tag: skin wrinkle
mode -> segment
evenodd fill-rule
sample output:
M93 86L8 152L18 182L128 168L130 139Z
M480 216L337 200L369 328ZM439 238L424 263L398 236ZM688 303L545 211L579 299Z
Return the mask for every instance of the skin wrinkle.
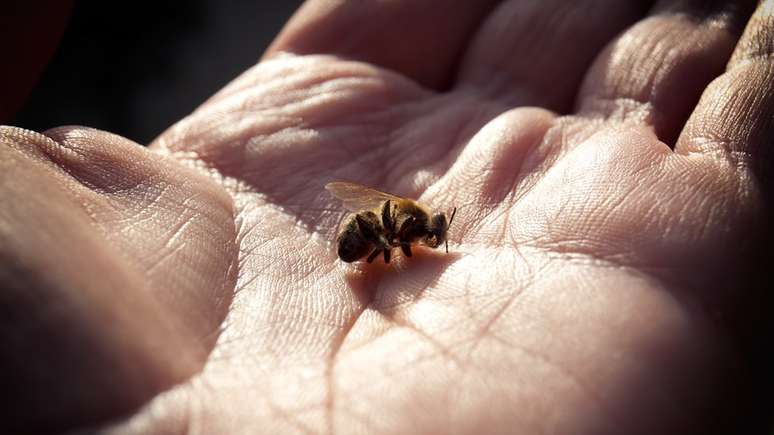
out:
M153 209L156 204L172 185L165 185L162 190L156 193L154 199L151 199L149 204L142 206L139 201L133 201L137 210L133 213L120 216L114 221L109 224L125 224L121 231L124 232L129 232L134 228L142 228L144 224L149 223L161 213ZM106 198L105 202L115 213L119 213L119 202L114 200L110 202L110 198ZM155 189L151 189L152 193Z
M381 152L376 152L376 157L372 157L374 154L366 152L361 154L357 159L353 160L347 160L346 165L341 168L340 171L343 171L347 169L347 167L357 167L362 166L362 162L370 160L377 161L379 159ZM275 192L275 197L274 202L281 203L288 199L281 196L277 196ZM308 183L307 179L314 179L314 173L309 177L303 177L304 183ZM247 177L251 177L252 174L248 172L249 173L243 174ZM300 191L300 189L288 189L291 190ZM281 179L286 177L279 176L280 177L275 177ZM261 172L260 175L266 175ZM286 183L281 185L284 187ZM256 173L257 176L259 173Z
M477 131L478 131L498 116L506 112L509 107L492 101L486 100L481 101L475 94L470 95L471 103L478 101L486 105L485 108L478 109L472 117L470 121L459 129L450 142L452 148L443 162L451 161L451 163L445 164L443 169L448 170L451 165L468 144ZM456 90L455 95L461 92Z
M236 96L253 93L259 95L275 92L281 97L287 95L286 90L304 89L315 86L329 79L332 72L344 72L343 76L356 75L350 72L354 68L358 68L376 70L365 63L345 61L337 56L325 55L295 56L290 53L283 53L282 59L270 59L260 63L260 68L254 67L249 69L217 93L208 101L208 105L215 103L221 104L222 100ZM331 61L326 64L326 74L309 74L304 69L309 59Z
M771 49L762 44L758 49L762 52L747 53L743 59L733 59L730 63L730 68L732 69L745 67L751 64L761 64L769 68L770 68L772 58L774 58L774 53L765 51Z
M229 240L230 246L236 248L231 250L233 254L223 277L223 283L234 283L231 292L231 297L227 298L219 295L215 298L215 302L217 310L226 310L228 313L228 309L236 296L236 285L240 271L239 266L241 252L241 245L238 244L241 220L237 218L236 212L232 203L231 213L231 217L234 224L234 229L233 238ZM219 333L223 331L224 323L222 320L218 326ZM229 291L224 287L223 292ZM224 321L227 316L223 317Z
M379 376L374 378L373 380L365 384L358 385L358 388L351 389L362 393L369 390L382 390L385 384L389 383L394 379L405 375L408 370L422 363L430 361L437 360L441 354L436 352L427 352L422 355L411 359L404 364L387 370L383 370L379 372ZM386 329L385 334L380 335L377 339L372 340L368 344L360 347L372 346L380 340L386 340L397 334L407 331L412 332L407 328L394 327ZM349 349L350 353L354 353L354 349Z
M519 166L518 171L524 171L525 175L522 179L521 187L514 184L511 203L520 203L533 191L547 175L544 171L542 178L532 181L529 176L532 173L538 173L543 167L548 166L550 171L565 154L554 153L552 147L544 151L543 155L539 155L532 159L528 158L537 153L539 149L546 147L547 142L547 138L552 129L561 125L561 118L557 118L554 122L552 126L547 129L543 136L542 140L538 141L537 148L533 148L534 151L530 150ZM529 171L525 171L525 164L529 160L532 166ZM517 177L516 183L519 182Z
M325 74L311 74L306 70L294 71L301 77L310 76L308 83L297 83L303 90L294 91L290 86L283 86L288 79L283 77L273 79L269 84L275 82L279 83L277 96L281 99L275 100L266 97L266 95L274 96L264 82L256 87L250 87L246 97L241 94L237 94L234 99L237 105L235 109L248 108L253 112L257 107L263 114L267 108L274 111L276 107L283 107L275 110L282 112L295 112L290 110L308 106L309 96L318 96L333 95L342 89L350 93L351 87L347 86L340 86L342 82L348 84L355 83L360 84L364 82L380 85L386 79L402 79L389 72L376 70L368 65L356 62L346 62L347 67L352 67L356 70L343 77L335 77L336 68L330 69L331 64L337 66L337 58L329 56L310 56L305 59L300 57L295 58L300 63L305 64L312 63L317 65L316 71L319 71L321 62L327 70ZM423 96L426 92L412 86L412 93L417 98ZM260 71L265 69L263 64L260 68L256 67L252 71ZM303 117L295 116L292 118L304 121ZM392 87L390 91L395 92L400 88ZM310 90L301 85L314 86ZM298 103L291 104L288 102L298 100ZM401 93L397 92L395 97L401 97ZM219 105L227 103L224 101L218 101ZM337 100L344 95L336 95ZM401 98L409 97L408 93Z
M159 258L155 260L151 266L144 272L149 275L153 274L156 269L162 264L166 261L180 252L180 251L187 246L184 243L176 245L173 249L169 249L169 243L166 247L166 252L163 252Z
M129 192L133 191L143 186L143 184L139 184L132 186L128 186L124 189L116 191L115 189L104 190L96 187L92 184L89 188L92 192L99 194L106 194L109 196L120 194L124 196ZM79 156L81 161L86 158L91 157L87 152L81 151L79 147L67 146L59 147L51 145L47 147L50 152L56 152L57 149L73 152ZM148 205L141 208L142 211L149 210L154 206L156 206L170 185L166 185L150 200ZM93 210L90 213L91 219L102 231L106 236L110 233L108 226L100 224ZM73 135L65 130L62 136L70 140L80 140L81 136L77 132ZM121 251L121 256L129 263L135 263L135 259L130 255L126 255ZM145 274L150 275L159 264L154 264L144 270ZM55 162L58 168L62 169L67 167L61 160L61 155L59 161ZM124 226L118 231L125 232L131 230L131 226ZM82 179L79 177L73 179L81 186ZM81 204L87 204L88 200L82 196ZM71 170L66 172L72 177ZM115 224L120 224L122 220L118 220ZM138 270L143 269L137 265L136 266ZM56 130L57 134L63 130ZM152 184L158 182L153 179ZM177 248L174 252L179 251ZM65 142L68 144L73 142ZM46 140L51 141L51 139Z
M560 212L559 210L558 214L563 214L563 213L560 208ZM560 207L564 207L564 204L560 204ZM612 215L612 211L611 213L608 213L608 215ZM552 231L549 231L549 233L552 233ZM643 170L641 169L643 168L639 169L639 170ZM627 194L626 196L628 196Z
M308 236L307 242L312 241L318 243L322 240L329 240L334 234L336 227L322 228L317 225L313 222L308 225L302 219L296 219L293 226L298 228L305 232ZM260 207L267 207L289 217L301 215L301 211L310 211L310 207L303 207L302 202L298 202L298 206L292 207L282 206L288 202L284 201L274 202L263 199L259 205L254 205L253 211ZM267 238L264 242L255 247L251 247L248 251L243 251L244 256L254 255L258 249L273 240ZM245 233L242 239L254 232L255 225ZM337 221L341 220L346 213L339 212ZM322 234L326 237L320 238L316 237L317 234ZM311 211L322 211L322 209L314 209Z
M88 367L107 357L107 364L113 363L115 382L125 382L127 376L132 377L138 375L137 370L144 371L143 380L136 383L133 388L126 388L125 393L129 401L137 400L137 395L147 394L143 390L166 386L157 372L158 367L145 361L140 352L132 349L139 345L154 347L159 345L158 341L152 338L143 343L134 344L131 337L112 337L111 326L104 328L99 327L106 321L131 329L135 327L131 318L126 317L118 310L107 313L91 309L90 303L97 305L104 301L89 300L92 295L99 299L103 290L120 289L127 289L132 292L144 289L146 283L134 282L139 275L130 271L131 267L119 258L119 251L109 245L105 245L99 233L89 231L88 223L94 221L94 214L80 209L87 196L82 193L89 189L78 184L57 165L50 161L40 160L41 165L26 166L32 155L52 150L54 146L49 146L47 150L39 148L41 140L48 144L53 145L53 141L40 135L24 135L25 139L32 138L20 144L20 148L28 148L31 152L22 153L22 158L16 162L16 176L12 185L20 187L28 183L27 174L33 170L32 174L37 179L44 179L43 183L53 187L40 192L30 191L29 202L16 203L20 211L39 224L46 224L46 220L57 218L36 232L38 241L29 239L24 231L13 237L26 245L28 249L40 242L50 244L50 252L61 251L65 256L69 252L56 245L57 240L71 241L80 239L84 256L90 255L89 250L100 248L97 253L101 255L98 265L108 269L111 277L106 277L107 281L97 285L91 278L87 267L84 274L67 270L66 260L52 258L57 264L37 265L57 281L55 286L49 283L36 284L34 280L23 285L43 299L59 300L62 308L58 314L41 312L41 318L50 318L58 323L49 325L45 328L58 327L65 335L67 330L82 328L80 324L72 324L67 315L72 312L84 311L87 323L93 322L96 327L89 333L85 333L81 340L94 344L95 338L88 337L90 334L107 339L111 337L116 347L134 357L136 367L128 370L123 367L119 356L99 356L106 350L97 348L79 362ZM155 323L153 303L145 304L145 299L122 295L117 295L118 300L126 305L125 309L131 310L140 308L134 305L139 304L146 310L143 314L151 324ZM54 217L41 216L34 207L44 204L52 208ZM154 324L160 337L168 333L167 327L171 328L176 319L170 319L170 324ZM47 346L62 346L61 340L70 340L58 334L47 335L52 338ZM68 358L65 351L65 355L57 355L57 361L49 366L56 377L56 370L63 360ZM94 399L88 393L71 396L72 400L82 402ZM74 276L81 280L77 284L79 292L71 294ZM178 361L186 361L188 352L182 352L177 355ZM93 408L95 414L104 413L104 408L98 405ZM52 356L43 353L38 355L44 361ZM62 273L51 275L51 270L63 269ZM36 199L35 193L42 193L45 199ZM99 383L104 382L98 378L91 378L93 382ZM26 211L22 204L33 204ZM167 358L166 352L160 351L159 356ZM176 346L181 344L173 339L171 345ZM72 201L73 207L68 208L68 200ZM41 261L51 261L52 259L43 257ZM67 421L61 421L63 425L72 424ZM88 191L90 197L94 196L93 191ZM31 373L19 374L29 377ZM74 196L73 191L82 191ZM13 288L7 288L8 292L13 292ZM29 314L35 314L34 308ZM63 226L59 230L56 225Z
M683 35L682 29L678 29L677 26L669 26L661 39L655 41L654 45L646 51L653 53L663 53L661 61L655 62L656 68L651 71L646 73L648 81L644 87L645 91L645 100L650 101L654 100L657 96L657 84L665 82L670 74L673 70L676 60L681 58L680 47L668 43L667 41L680 41L684 44L701 46L703 41L696 41L693 36L692 32L687 35Z
M519 164L517 168L513 173L516 174L522 174L524 171L524 163L533 152L531 148L537 146L543 142L545 137L537 136L537 138L530 147L527 148L522 152L523 145L519 144L517 147L516 144L511 145L508 149L502 152L503 156L507 156L513 152L517 152L525 156L519 160ZM464 153L462 157L456 164L459 168L452 167L449 171L453 174L457 171L467 171L467 167L471 166L471 163L463 164L470 158ZM476 221L481 222L481 226L486 225L486 223L492 215L493 210L489 210L485 215ZM506 190L509 196L514 197L513 201L514 203L518 201L517 194L515 192L520 189L513 188ZM483 169L484 179L490 178L496 173ZM507 213L503 211L499 214L494 216L492 220L497 220L498 217L505 216ZM506 207L502 207L502 199L498 201L496 198L495 202L501 205L495 209L503 209ZM512 186L519 182L517 180L520 175L514 175L514 180L511 184ZM474 172L474 177L480 177L483 171L479 170ZM482 154L487 153L487 149L482 149L478 152ZM470 231L467 227L463 233L469 233ZM528 190L521 195L525 195L530 191ZM522 179L526 179L526 176L522 176ZM502 236L499 240L503 240ZM491 122L497 122L496 120Z
M53 154L46 153L47 158L63 172L71 177L78 185L83 186L97 194L102 194L108 196L119 196L124 195L128 192L134 192L142 189L146 180L131 171L126 171L133 177L123 177L118 184L115 178L111 179L112 183L101 182L102 186L98 185L98 182L92 180L83 175L79 175L75 170L79 164L83 165L87 163L92 164L96 161L106 165L116 160L115 156L107 157L111 162L100 162L99 155L102 151L96 147L91 153L79 149L83 145L79 142L84 139L80 128L71 129L66 126L46 133L56 145L49 149ZM68 154L79 156L80 160L71 160L67 158ZM104 174L110 174L110 170L104 170ZM155 166L154 172L160 169Z
M392 323L394 327L407 329L414 334L418 335L422 340L430 344L433 348L437 350L437 355L446 358L447 361L451 361L457 368L462 368L466 365L455 356L452 350L456 345L446 346L416 325L412 323L408 317L404 318L398 315L393 315L383 314Z
M496 12L492 13L468 50L468 54L460 67L462 79L458 78L458 86L478 87L482 94L508 101L514 106L538 105L565 113L572 107L572 99L584 73L598 51L607 41L646 11L650 2L630 2L625 5L603 1L578 3L558 2L524 2L508 1L502 3ZM562 57L564 65L561 69L550 68L555 64L556 57ZM503 56L499 54L517 52L522 56ZM536 77L534 71L541 71Z
M26 147L17 147L12 145L10 148L20 152L25 156L34 158L38 162L42 164L47 168L57 168L56 176L66 178L73 182L68 182L62 183L69 191L80 198L85 198L81 187L85 187L97 194L103 193L98 188L91 183L85 183L78 177L73 174L71 169L58 160L54 160L56 155L66 150L83 157L83 153L76 153L75 149L68 149L46 136L26 130L19 139L15 134L11 136L12 142L15 136L20 140L28 140L34 144L32 151L27 152L21 151ZM91 216L90 211L84 205L84 211ZM11 128L2 127L3 136L5 136L5 130Z
M515 204L519 195L515 192L522 190L517 187L521 184L521 181L526 179L526 175L521 174L529 174L525 169L525 164L528 160L534 164L540 165L540 157L535 158L531 158L535 152L534 149L544 143L547 132L553 126L550 122L545 128L541 134L536 134L531 143L524 147L524 144L519 144L513 143L508 149L504 150L501 158L510 162L512 159L510 154L516 153L521 154L521 159L519 159L512 177L509 177L509 181L505 183L507 193L506 197L494 199L496 203L503 204ZM531 189L528 187L521 196L527 195Z
M445 160L456 144L452 140L459 137L461 133L466 127L464 123L461 123L451 135L451 139L448 144L437 148L443 151L443 154L437 154L423 159L413 159L409 160L408 157L412 157L417 152L411 147L407 147L395 154L390 154L389 149L392 144L399 143L399 138L403 135L402 128L398 128L391 134L384 152L388 162L385 166L383 180L402 180L408 178L409 174L414 173L420 168L426 166L426 161L436 161L441 162ZM406 124L405 130L415 130L412 124ZM395 174L397 168L401 166L405 168L399 174ZM439 114L434 114L440 117L444 117L448 116L444 111ZM428 144L422 144L422 147L428 149L433 148ZM423 118L421 118L423 124L431 122ZM407 165L408 160L413 165Z
M732 15L721 13L712 13L717 6L710 7L699 20L693 10L689 13L679 10L687 6L681 5L674 11L657 9L656 15L638 24L634 30L657 26L666 27L667 32L650 32L644 37L640 36L640 42L633 36L620 38L609 52L608 57L614 63L607 67L608 74L618 78L625 88L616 85L608 90L609 96L588 96L591 87L602 88L605 83L585 84L584 91L586 103L581 105L581 110L599 111L603 115L621 104L616 102L622 97L655 104L645 110L650 121L645 121L654 127L665 141L675 143L681 125L674 127L665 124L667 119L687 117L699 98L699 87L693 100L677 101L672 95L672 84L693 64L710 62L706 66L707 73L695 67L706 76L693 77L695 82L709 81L717 74L723 72L718 53L731 53L734 24ZM634 61L647 61L647 69L630 68L629 78L615 71L628 69L623 65L633 61L627 58L616 61L616 53L631 52L625 45L647 44L641 53L655 52L657 57L663 58L663 62L651 62L651 56L646 59L635 58ZM677 37L685 31L688 35L682 39ZM689 43L698 38L699 44ZM667 41L678 41L674 45ZM604 101L614 101L606 105ZM601 68L599 61L596 68ZM594 109L601 102L601 107Z
M97 222L96 213L84 194L81 189L80 189L72 183L67 182L60 184L65 188L74 196L74 202L78 204L83 213L89 218L93 225ZM46 164L44 160L39 158L41 156L32 156L30 152L25 152L22 147L17 147L12 144L10 148L17 152L19 152L25 156L29 156L35 158L36 163ZM0 138L4 138L7 128L0 126ZM34 135L36 134L30 131L26 131L24 132L30 135ZM56 175L66 175L66 173L59 173ZM2 145L6 145L5 141ZM32 148L37 149L37 146Z
M488 312L492 306L497 305L503 297L493 292L473 295L471 293L472 289L470 281L472 279L468 276L463 284L460 298L464 302L465 314L468 324L473 324L485 318L483 314ZM451 297L440 300L447 302L454 302L456 298ZM473 302L477 300L483 300L477 305ZM475 310L475 306L481 307ZM468 352L468 359L470 356L470 352ZM504 299L508 299L507 295Z
M295 268L291 266L290 268L291 270L295 269ZM260 275L261 274L257 274L255 275L256 277ZM334 351L333 355L335 355L335 348ZM311 234L310 232L309 234Z
M396 371L396 373L400 373L402 370L401 371L400 369Z
M607 423L613 427L616 432L625 426L621 420L612 413L605 401L597 394L593 388L583 382L580 376L576 374L559 364L558 364L539 352L527 348L523 346L516 346L512 343L505 343L501 342L501 344L519 352L536 362L556 371L558 375L569 381L576 386L579 391L592 402L607 418Z
M124 224L119 230L119 235L130 236L132 232L145 230L144 224L150 223L164 214L156 206L160 203L163 197L171 187L168 183L160 190L155 192L151 201L134 201L132 213L125 216L110 224ZM115 212L119 212L119 205L114 201L107 201ZM101 225L102 231L109 235L110 225ZM151 188L151 193L155 190Z
M621 425L621 420L616 418L610 418L616 416L610 412L609 406L605 407L605 400L601 399L599 395L594 393L594 388L587 386L580 382L579 377L572 375L572 372L564 373L572 380L577 382L585 394L591 396L600 408L605 409L609 419ZM519 349L526 351L533 357L541 358L545 358L545 356L539 352L529 352L529 349L520 346ZM553 367L562 371L563 367L552 363L549 359L547 362Z
M505 301L491 316L482 326L473 344L470 348L468 354L468 358L477 349L479 344L488 336L491 330L498 321L511 307L516 299L517 295L521 295L529 287L529 283L526 283L520 293L514 293L508 296Z
M282 407L275 404L270 400L267 400L266 403L269 407L271 412L282 420L287 422L293 427L300 430L304 434L318 434L312 428L306 425L297 418L293 416L298 414L298 410L294 413L286 412ZM331 431L330 429L328 433L332 434L336 432Z
M427 334L423 333L419 328L413 325L408 321L402 321L400 317L389 316L398 326L408 328L418 333L428 339L432 338ZM414 301L407 301L405 304L389 306L389 311L399 313L400 311L396 309L404 306L407 310ZM448 349L435 341L435 340L431 340L434 345L441 350ZM468 341L466 340L454 344L449 348L454 348ZM468 294L465 292L462 298L468 301ZM472 309L468 303L469 313L472 316ZM476 334L472 340L476 340L476 336L480 338L481 334ZM377 310L377 312L383 311L386 307L382 305L381 310ZM489 322L490 327L496 320L496 319ZM481 310L483 311L486 307L482 305ZM505 305L510 304L507 301ZM502 312L502 309L497 311ZM512 296L511 299L516 296Z

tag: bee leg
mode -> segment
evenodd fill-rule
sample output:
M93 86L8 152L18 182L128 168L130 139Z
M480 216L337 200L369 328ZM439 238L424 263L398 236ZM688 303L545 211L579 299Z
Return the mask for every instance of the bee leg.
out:
M380 253L381 249L377 248L370 254L366 261L368 262L366 263L372 263L373 261L376 257Z
M391 250L389 249L384 249L383 252L384 262L387 264L389 264L391 256Z
M382 221L383 226L391 235L394 231L394 222L393 217L391 211L391 200L386 200L381 209Z
M403 239L405 234L411 226L415 220L416 219L412 216L407 217L402 223L400 228L396 234L398 239Z
M405 256L410 258L412 255L411 249L409 244L401 244L401 249Z
M378 235L379 231L378 226L379 225L378 218L374 213L368 211L366 212L358 213L355 217L356 221L361 232L366 239L370 241L374 241L378 240Z

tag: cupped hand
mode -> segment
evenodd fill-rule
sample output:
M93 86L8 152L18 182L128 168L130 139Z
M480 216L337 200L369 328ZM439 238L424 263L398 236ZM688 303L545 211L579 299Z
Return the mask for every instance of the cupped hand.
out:
M42 430L91 427L113 434L209 433L701 433L751 424L756 376L746 340L762 296L756 280L766 249L774 107L772 3L712 5L698 1L624 2L446 2L401 0L381 3L309 1L293 19L260 62L144 149L107 133L72 127L36 134L10 129L2 130L2 256L8 259L3 344L17 353L0 368L19 372L9 391L17 391L17 424ZM322 188L333 179L354 181L422 201L436 210L459 209L450 231L450 252L417 247L414 257L350 265L337 261L333 242L345 209Z

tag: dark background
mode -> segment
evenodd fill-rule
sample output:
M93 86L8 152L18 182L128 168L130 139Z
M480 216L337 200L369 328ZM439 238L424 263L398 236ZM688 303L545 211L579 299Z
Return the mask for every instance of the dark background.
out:
M38 131L61 125L84 125L113 132L146 145L175 122L185 116L240 73L256 63L267 46L302 2L298 0L238 0L234 1L196 0L173 2L143 0L130 2L94 1L75 1L64 35L54 55L25 105L13 121L14 125Z

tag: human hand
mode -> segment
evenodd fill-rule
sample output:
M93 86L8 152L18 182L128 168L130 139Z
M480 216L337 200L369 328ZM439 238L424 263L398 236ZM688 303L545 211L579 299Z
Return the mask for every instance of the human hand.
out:
M25 285L10 285L11 303L35 315L8 319L2 330L39 334L21 350L19 392L30 402L53 385L50 381L28 388L40 369L23 364L42 352L46 372L57 379L53 400L72 390L84 393L49 411L40 427L89 425L144 405L104 430L108 433L351 433L703 433L726 424L741 425L747 391L738 392L739 382L757 379L740 344L760 298L754 274L760 267L771 188L763 174L771 169L773 90L771 50L774 37L771 3L763 3L738 42L752 7L704 8L701 2L662 2L649 13L647 5L600 1L591 7L571 2L467 2L450 9L433 2L401 1L371 5L311 1L295 17L261 62L155 141L150 152L104 133L78 128L47 132L51 139L5 129L3 156L9 210L2 215L3 257L19 259L6 281L36 284L35 300L22 298ZM322 189L326 181L346 179L418 199L441 210L457 206L449 253L418 248L412 259L396 258L394 264L348 265L336 261L332 242L344 209ZM53 299L68 305L55 313L40 301ZM38 348L57 331L49 350Z

